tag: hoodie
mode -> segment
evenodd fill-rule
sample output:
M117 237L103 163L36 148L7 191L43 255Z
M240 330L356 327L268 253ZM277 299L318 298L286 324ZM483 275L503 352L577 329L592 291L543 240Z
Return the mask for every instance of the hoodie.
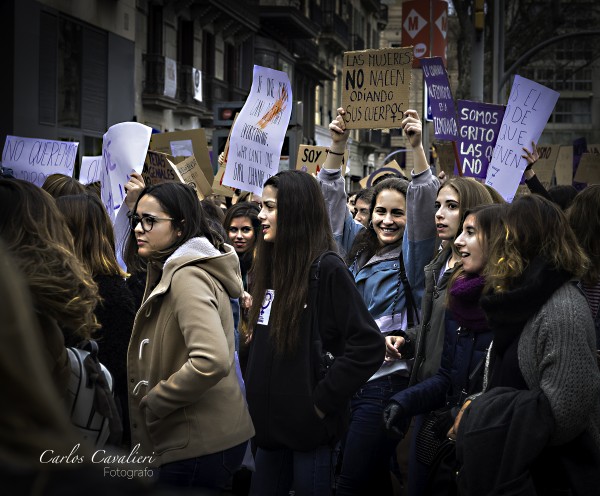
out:
M153 455L158 465L219 452L240 444L253 436L254 430L236 374L234 362L234 327L230 298L238 298L242 293L242 282L238 258L232 247L225 245L223 254L204 237L189 239L167 259L162 268L150 264L144 299L135 320L127 358L129 403L132 445L141 444L139 454Z

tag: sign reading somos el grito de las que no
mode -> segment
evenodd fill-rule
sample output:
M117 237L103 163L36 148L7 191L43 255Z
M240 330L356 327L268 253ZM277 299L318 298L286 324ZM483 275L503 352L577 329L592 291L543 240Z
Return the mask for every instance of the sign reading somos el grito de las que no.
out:
M398 128L408 107L412 72L413 51L412 47L376 49L360 51L344 52L342 76L342 107L347 111L344 117L347 129L369 129Z
M494 146L496 142L504 113L504 106L487 103L457 100L458 112L460 153L464 176L485 179L489 163L492 159Z
M514 79L509 99L503 119L491 162L488 169L485 184L490 186L500 193L507 202L512 202L527 163L526 159L522 157L523 153L523 147L530 148L532 142L537 143L558 100L559 93L535 82L517 75Z
M2 156L2 164L5 169L12 170L13 175L17 178L42 186L47 176L57 173L72 176L74 164L77 156L78 142L67 142L12 136L8 135L6 140Z

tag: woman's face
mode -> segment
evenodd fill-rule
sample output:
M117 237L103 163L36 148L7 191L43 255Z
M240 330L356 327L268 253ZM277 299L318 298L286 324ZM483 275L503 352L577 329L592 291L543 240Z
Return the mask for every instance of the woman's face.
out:
M435 204L436 209L435 218L438 237L442 240L452 240L457 234L460 224L459 196L455 189L447 185L439 191Z
M275 240L277 228L277 189L274 187L269 185L263 189L262 200L262 208L258 216L261 223L261 227L264 239L267 242L274 242Z
M377 197L371 218L372 225L378 239L380 246L396 243L402 238L406 221L406 216L405 211L406 203L404 195L397 191L392 189L387 189L380 192Z
M475 215L471 214L466 217L461 234L456 239L454 243L461 256L464 271L470 274L474 274L481 275L487 261L487 256L485 252L481 234L478 227Z
M231 220L228 233L230 240L238 254L242 254L247 252L253 248L255 239L254 229L253 228L251 219L248 217L236 217Z
M181 229L174 229L170 215L164 211L157 199L150 195L144 195L138 202L135 213L139 218L144 219L135 226L134 231L138 248L138 254L142 257L147 258L172 246L181 234ZM151 225L151 230L146 229ZM145 230L143 224L147 224Z

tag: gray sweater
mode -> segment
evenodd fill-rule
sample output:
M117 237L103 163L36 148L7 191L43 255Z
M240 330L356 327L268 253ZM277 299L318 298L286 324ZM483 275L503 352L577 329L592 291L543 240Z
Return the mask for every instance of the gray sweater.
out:
M556 445L563 444L573 439L586 429L597 446L600 447L600 374L595 355L595 332L594 325L586 299L572 283L567 283L557 290L532 318L527 322L519 339L518 348L518 358L520 370L530 390L541 390L549 401L555 423L551 444Z

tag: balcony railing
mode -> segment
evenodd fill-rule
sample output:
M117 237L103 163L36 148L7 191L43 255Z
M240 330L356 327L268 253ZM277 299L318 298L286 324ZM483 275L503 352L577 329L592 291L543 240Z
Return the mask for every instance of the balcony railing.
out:
M356 51L365 49L365 45L364 40L362 37L356 34L352 34L352 49Z
M323 26L321 38L325 41L332 42L341 50L347 50L349 46L349 32L347 23L338 15L333 10L324 10L323 15Z
M175 108L178 104L178 100L164 95L165 83L165 56L157 54L144 54L143 58L145 69L145 78L143 86L142 100L145 105L171 109Z

